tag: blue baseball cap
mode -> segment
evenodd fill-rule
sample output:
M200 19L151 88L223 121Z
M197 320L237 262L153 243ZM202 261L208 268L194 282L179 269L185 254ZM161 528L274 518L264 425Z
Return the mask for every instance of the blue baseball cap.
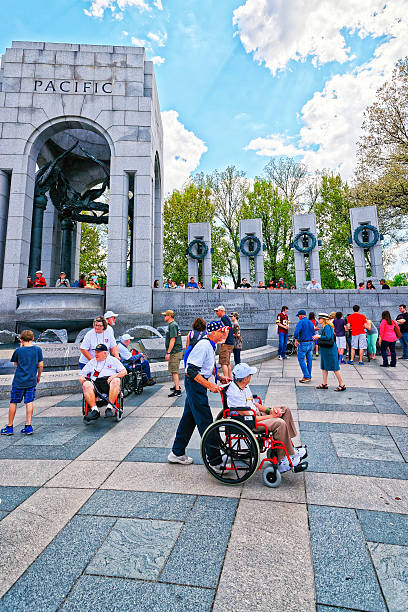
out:
M302 315L306 316L307 313L306 312L304 309L302 309L298 311L296 316Z

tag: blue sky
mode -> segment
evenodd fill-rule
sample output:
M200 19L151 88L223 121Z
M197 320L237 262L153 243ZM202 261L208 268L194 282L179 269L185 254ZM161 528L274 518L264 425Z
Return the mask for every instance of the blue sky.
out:
M58 42L128 45L144 41L148 58L155 58L157 80L166 138L165 172L167 189L180 186L191 172L219 169L234 163L251 177L259 175L271 156L283 154L293 155L304 161L311 170L326 168L339 169L345 178L352 179L356 147L364 108L373 101L376 90L391 73L395 61L406 54L404 47L407 37L406 0L392 0L386 4L377 0L312 0L190 0L41 0L37 3L27 0L2 0L2 21L0 27L0 52L10 45L12 40L44 40Z

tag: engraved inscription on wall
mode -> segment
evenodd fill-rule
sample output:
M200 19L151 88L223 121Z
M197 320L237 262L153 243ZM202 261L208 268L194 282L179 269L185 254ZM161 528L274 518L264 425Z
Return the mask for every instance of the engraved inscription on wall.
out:
M94 94L113 94L113 82L88 81L64 80L58 80L54 79L50 80L46 79L38 79L34 81L33 91L37 93L45 93Z

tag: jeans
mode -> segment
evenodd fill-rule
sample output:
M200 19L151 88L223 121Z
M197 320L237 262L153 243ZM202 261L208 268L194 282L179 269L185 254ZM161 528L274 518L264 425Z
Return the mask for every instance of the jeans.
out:
M190 378L186 376L185 381L186 400L183 414L179 423L172 449L173 453L178 456L184 455L188 444L195 429L196 425L201 437L206 429L213 421L212 415L207 396L207 389ZM215 438L213 452L208 454L208 459L213 466L221 463L221 456L217 448L218 442Z
M286 355L286 350L288 339L288 333L284 333L279 331L278 334L279 339L278 356L285 357Z
M387 351L388 347L389 347L391 354L391 359L390 366L395 368L396 364L396 341L391 342L383 340L381 342L381 353L383 360L383 364L384 366L388 366L388 360Z
M399 338L403 351L402 359L408 359L408 332L402 332L402 335L400 339Z
M238 365L240 362L241 364L241 359L240 355L241 353L241 349L234 348L233 351L235 365Z
M304 378L310 379L312 372L312 363L313 341L308 342L300 342L297 349L297 353L298 361L302 371Z

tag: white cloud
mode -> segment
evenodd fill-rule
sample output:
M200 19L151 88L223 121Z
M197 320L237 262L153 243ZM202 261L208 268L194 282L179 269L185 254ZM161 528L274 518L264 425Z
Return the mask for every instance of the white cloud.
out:
M144 47L146 46L146 42L144 39L140 39L132 36L131 39L131 44L136 46L139 47Z
M128 32L124 30L123 29L122 34L127 37L129 34L129 32Z
M179 119L179 114L175 110L163 111L162 116L164 135L164 170L165 174L164 181L165 193L170 193L175 189L181 188L190 175L198 166L202 156L208 149L204 142L191 131L187 130Z
M91 0L89 9L84 9L85 14L91 17L99 18L103 18L106 10L110 10L114 14L116 19L123 19L123 11L128 7L136 7L140 12L153 10L149 3L151 1L149 0ZM161 0L155 0L152 4L162 11Z
M266 137L259 137L252 140L245 148L245 150L251 150L256 151L257 155L273 157L276 156L286 156L293 157L303 155L307 152L299 148L295 142L291 142L288 137L280 134L273 134Z
M160 56L155 56L151 58L152 63L159 66L163 64L165 62L165 58L164 58Z
M162 0L155 0L153 3L155 7L159 10L163 10Z
M406 41L408 37L408 22L406 16L406 0L390 0L386 3L382 0L345 0L328 4L327 0L316 0L312 3L305 0L294 0L290 3L278 0L272 4L266 0L249 0L234 12L234 22L238 27L238 33L247 52L253 52L256 60L264 63L273 74L286 68L290 60L303 62L310 57L315 65L331 61L343 63L351 59L350 51L346 46L343 34L344 29L361 37L387 37L377 47L371 59L347 73L334 76L326 82L323 90L315 92L302 108L299 117L302 126L296 138L297 142L289 143L278 134L251 141L246 149L254 150L260 155L272 155L271 151L292 150L291 155L302 155L305 163L312 169L330 168L339 170L346 179L352 176L356 159L356 144L361 132L364 109L374 101L376 90L390 77L396 61L406 55ZM283 154L275 151L274 155Z
M160 47L164 47L166 45L167 41L167 33L165 32L159 32L155 33L150 31L147 35L152 41Z

